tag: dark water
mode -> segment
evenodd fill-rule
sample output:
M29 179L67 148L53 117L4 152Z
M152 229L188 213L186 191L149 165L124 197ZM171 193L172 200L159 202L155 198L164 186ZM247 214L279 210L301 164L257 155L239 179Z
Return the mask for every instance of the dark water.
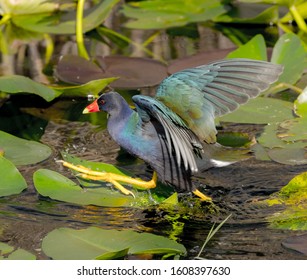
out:
M32 166L20 167L20 170L26 179L29 186L28 190L19 195L0 198L0 241L25 249L36 255L38 259L49 259L41 250L41 241L47 233L56 228L63 227L83 228L91 226L96 226L106 229L132 229L140 231L144 231L175 238L187 248L188 252L187 258L192 258L196 256L214 222L220 222L230 214L233 215L209 243L200 257L211 259L307 259L307 256L286 249L280 244L288 237L300 235L299 231L282 230L270 228L267 218L277 212L282 210L280 206L276 207L268 207L259 202L278 190L297 174L306 170L306 166L288 166L270 162L258 161L252 158L221 169L212 169L205 172L202 178L195 178L195 184L205 185L204 192L212 196L215 202L214 212L205 205L200 205L188 202L190 209L188 215L176 215L179 213L168 213L157 208L145 209L115 208L107 208L92 206L80 206L57 201L53 201L39 196L35 191L32 181L33 172L40 168L52 169L72 178L70 172L62 168L56 161L60 156L60 151L66 150L70 153L88 160L93 160L120 165L124 165L138 176L146 173L146 166L139 160L134 159L120 150L117 144L112 141L106 130L102 129L87 122L69 121L62 120L62 116L48 121L41 141L53 148L53 156L44 162ZM260 130L251 126L243 126L242 130L247 130L252 133ZM176 217L177 227L169 220ZM190 201L190 196L182 196L182 200ZM48 111L43 111L46 117Z

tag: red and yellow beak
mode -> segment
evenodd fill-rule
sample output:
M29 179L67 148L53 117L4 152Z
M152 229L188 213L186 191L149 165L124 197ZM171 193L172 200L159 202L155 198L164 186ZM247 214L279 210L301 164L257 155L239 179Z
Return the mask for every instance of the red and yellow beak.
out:
M98 112L99 111L99 107L97 102L97 98L95 101L90 104L83 110L83 114L91 113L96 112Z

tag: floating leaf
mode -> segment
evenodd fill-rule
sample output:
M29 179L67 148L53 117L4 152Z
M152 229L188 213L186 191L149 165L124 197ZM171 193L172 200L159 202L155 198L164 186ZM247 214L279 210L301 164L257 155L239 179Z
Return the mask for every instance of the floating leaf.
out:
M92 81L93 79L104 78L105 80L114 79L112 85L114 88L134 88L154 86L158 84L166 77L167 77L166 66L156 60L147 58L128 57L122 56L111 56L103 57L97 56L96 59L99 66L93 62L73 55L66 55L60 59L56 69L56 76L61 80L70 83L78 84ZM116 80L112 77L119 77Z
M2 0L0 5L2 10L3 14L9 14L14 16L22 14L29 14L33 15L34 14L50 12L54 11L58 8L58 4L56 3L52 3L51 1L41 0L36 0L18 1Z
M286 248L298 252L307 256L307 234L303 234L303 235L289 237L283 241L282 240L282 245Z
M8 254L9 253L13 251L14 249L15 248L11 246L6 243L2 242L0 242L0 255Z
M51 88L59 93L58 95L69 96L78 96L85 97L89 95L98 96L101 91L108 85L114 81L118 79L119 78L113 77L109 77L111 78L106 78L94 80L92 80L86 83L81 85L71 86L52 86Z
M307 154L306 150L307 146L307 143L294 143L286 144L286 142L283 148L274 148L267 151L269 157L276 162L284 164L293 165L298 165L307 164Z
M57 92L48 87L41 84L33 81L29 78L23 76L15 75L10 75L8 76L4 76L0 77L0 91L7 93L13 94L16 93L30 93L35 94L42 97L43 98L47 101L50 101L57 97Z
M35 141L31 141L19 138L4 132L0 130L0 146L4 151L5 157L11 161L16 165L24 165L37 163L42 161L46 159L50 156L52 152L50 148L45 145Z
M219 50L209 51L198 52L197 54L190 56L172 60L168 66L167 71L169 74L173 74L177 72L185 69L207 64L212 63L212 61L221 60L225 58L226 56L232 49L223 49Z
M55 75L58 79L67 83L75 84L79 84L86 83L92 80L100 79L102 78L103 70L96 64L92 61L86 59L79 56L73 55L65 55L60 58L56 67L55 71Z
M302 43L299 37L292 33L288 33L281 36L275 45L273 51L272 55L271 62L278 64L284 65L284 70L280 77L278 81L283 83L294 84L300 79L306 66L305 60L306 58L306 52Z
M170 0L166 1L162 0L156 0L152 1L130 2L124 5L122 10L125 16L134 20L127 23L125 27L140 29L158 29L179 26L183 26L188 23L197 22L203 22L212 19L226 11L226 10L219 0L202 0L198 1L180 0Z
M36 256L31 253L23 249L17 249L9 255L8 256L7 258L4 258L4 260L36 260Z
M214 19L215 22L226 22L248 24L266 24L264 23L270 24L275 23L279 20L278 6L273 6L269 7L261 5L248 4L244 4L239 2L234 2L231 9L226 13L221 15Z
M187 253L184 246L164 237L148 233L140 233L129 230L118 231L116 230L106 230L94 227L90 227L90 228L78 230L67 228L62 228L56 229L51 232L43 239L42 246L44 253L53 259L63 260L82 259L105 259L122 257L124 253L128 252L130 254L154 254L183 255Z
M136 198L122 194L120 191L111 187L111 184L101 181L88 180L77 177L80 183L84 188L81 187L74 182L57 172L45 169L40 169L35 172L33 178L35 187L40 194L57 200L80 204L83 205L94 205L110 207L146 207L164 201L173 192L173 188L158 184L156 188L151 191L151 194L146 191L134 189L132 190ZM64 160L75 165L81 165L92 170L113 173L125 176L133 176L132 174L124 170L113 165L104 163L87 161L70 155L66 153L62 153ZM128 188L134 187L129 184Z
M102 78L95 80L90 80L85 84L74 86L48 86L35 82L28 78L23 76L15 75L7 76L0 77L0 90L6 93L12 94L19 93L17 94L25 93L30 94L28 93L35 94L40 96L47 101L51 101L62 94L72 96L81 96L85 97L90 94L96 95L109 84L117 79L116 77Z
M229 122L241 123L262 124L274 123L277 122L292 118L293 116L292 110L293 108L293 104L289 102L271 98L259 97L249 101L247 104L240 106L238 110L219 118L220 121Z
M227 58L245 58L261 60L267 61L267 53L266 44L264 38L261 34L258 34L248 42L237 49L233 51L227 55Z
M34 14L27 14L15 16L11 19L14 24L15 25L23 29L41 33L62 34L75 34L76 18L76 11L60 13L41 13L33 15ZM99 25L105 20L112 10L112 9L120 0L105 0L100 2L91 8L84 11L83 26L83 31L86 32L93 29Z
M0 197L2 196L6 196L16 194L18 194L28 187L25 180L14 165L14 164L2 156L0 156L0 179L1 177L0 184Z
M14 251L14 247L2 242L0 242L0 260L34 260L37 258L32 254L23 249L20 249L20 248ZM4 255L7 255L5 258Z
M45 169L39 169L34 173L33 177L34 185L39 194L46 197L49 197L56 200L83 205L93 205L109 207L127 207L131 206L137 202L132 196L127 196L120 193L116 190L111 190L110 187L105 184L100 184L103 185L99 188L88 188L84 189L69 179L62 175L54 171L49 170Z

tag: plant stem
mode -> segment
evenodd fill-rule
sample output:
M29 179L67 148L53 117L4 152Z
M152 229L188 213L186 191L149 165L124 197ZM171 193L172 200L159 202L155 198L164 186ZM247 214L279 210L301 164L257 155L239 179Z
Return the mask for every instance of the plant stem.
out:
M45 64L48 64L50 60L54 50L54 46L53 41L50 35L50 34L45 33L44 36L46 45L45 60Z
M88 60L90 59L84 44L83 31L83 12L85 0L79 0L77 6L76 25L76 39L77 43L78 51L79 56L84 58Z
M306 34L307 32L307 25L305 21L302 17L301 15L297 9L295 5L292 5L289 9L299 28L305 32Z

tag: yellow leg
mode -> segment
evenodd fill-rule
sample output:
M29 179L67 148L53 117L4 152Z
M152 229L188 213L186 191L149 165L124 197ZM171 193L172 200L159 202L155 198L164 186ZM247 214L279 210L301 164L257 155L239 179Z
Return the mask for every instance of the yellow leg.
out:
M212 198L211 198L208 196L207 196L201 192L197 189L193 191L192 191L195 195L199 197L202 201L205 201L212 202Z
M154 188L156 187L157 180L157 176L156 172L153 173L153 177L150 181L146 181L139 179L113 173L94 171L90 169L80 165L75 165L65 161L60 161L64 166L81 173L77 175L85 179L103 181L108 182L112 184L119 190L126 195L130 195L134 196L134 194L119 183L119 182L123 183L132 184L139 189L143 189L142 190Z

